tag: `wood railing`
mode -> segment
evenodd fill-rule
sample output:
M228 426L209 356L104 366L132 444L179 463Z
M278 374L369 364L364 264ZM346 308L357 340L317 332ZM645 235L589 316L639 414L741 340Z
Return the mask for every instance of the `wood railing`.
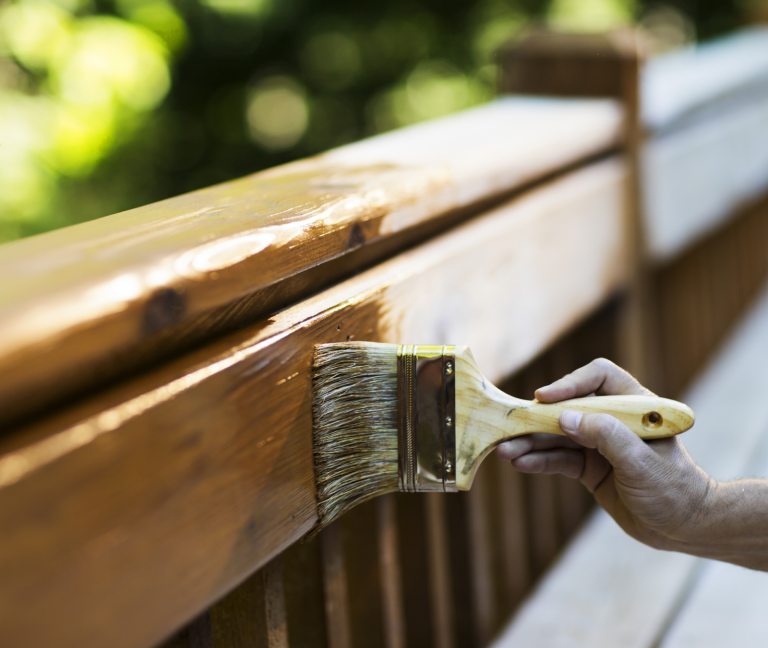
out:
M640 82L637 41L631 32L587 39L534 35L505 52L503 85L508 91L546 93L558 98L510 96L462 114L398 131L224 185L0 247L0 271L8 280L0 297L0 561L0 626L9 645L150 647L164 640L179 646L481 646L490 640L584 517L590 501L577 484L552 477L525 478L489 458L468 494L386 496L360 506L309 542L298 542L317 522L312 454L310 362L314 344L351 339L391 342L469 343L486 375L519 397L600 354L636 370L651 386L674 396L691 378L768 274L765 146L721 161L736 141L759 142L768 82L757 67L733 80L729 62L766 56L766 33L749 32L703 50L650 61Z

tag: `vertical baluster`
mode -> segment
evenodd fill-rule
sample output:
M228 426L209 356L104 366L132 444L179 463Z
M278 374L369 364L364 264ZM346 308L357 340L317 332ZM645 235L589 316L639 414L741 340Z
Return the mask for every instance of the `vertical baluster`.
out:
M344 556L352 645L370 648L385 648L386 629L385 625L382 575L380 559L380 546L378 502L373 500L356 507L341 517L342 527Z
M456 618L460 609L454 607L453 593L458 590L455 577L463 565L457 563L457 559L466 561L466 554L459 557L453 555L448 542L455 539L458 529L456 525L448 526L446 513L447 497L451 498L450 504L458 503L458 498L464 497L465 493L449 496L438 493L428 493L423 496L425 498L427 539L430 582L430 598L432 602L432 625L434 629L434 648L450 648L467 645L456 639Z
M505 622L522 600L530 587L532 579L528 501L527 482L525 476L512 468L509 464L495 461L495 481L493 485L491 503L496 512L491 518L498 521L498 545L495 551L495 570L498 574L497 582L498 602L501 623ZM506 381L500 388L509 394L518 396L523 395L523 383L519 374Z
M389 494L378 498L376 502L379 542L379 566L381 573L382 595L384 627L385 648L405 648L405 624L403 608L403 596L398 545L396 502L394 494Z
M329 648L352 648L351 628L345 565L341 520L337 520L324 529L320 536L321 543L327 635Z
M210 611L206 611L193 620L187 627L187 645L191 648L214 648L212 632L212 624Z
M322 547L322 539L318 537L309 542L300 542L293 545L282 554L285 596L286 617L291 648L325 648L329 647L326 621Z
M524 478L522 474L516 471L509 465L498 462L495 466L496 479L492 486L495 497L496 518L499 524L499 543L496 551L495 570L497 574L497 596L501 623L508 617L522 600L530 585L531 578L528 537L528 518Z
M393 496L396 502L398 545L402 577L401 581L403 597L402 602L407 646L414 647L439 645L435 637L435 627L432 610L435 603L431 594L430 567L430 558L434 549L429 544L427 505L428 497L422 494L400 493Z
M536 578L545 570L557 553L561 544L561 534L559 521L557 477L553 475L526 475L527 486L526 490L529 496L528 509L530 516L530 545L532 561L532 573ZM545 356L537 360L528 367L521 376L521 394L526 398L533 398L537 388L550 382L547 367L549 358Z
M210 648L288 648L288 640L281 558L277 557L271 561L211 608L210 615ZM197 632L202 642L199 646L206 646L206 630L201 620L201 627Z
M478 469L467 501L469 552L471 579L473 629L475 645L484 646L490 641L495 623L496 609L494 576L491 567L491 552L490 523L488 517L488 504L489 492L493 485L489 482L492 476L487 463L495 458L488 458Z

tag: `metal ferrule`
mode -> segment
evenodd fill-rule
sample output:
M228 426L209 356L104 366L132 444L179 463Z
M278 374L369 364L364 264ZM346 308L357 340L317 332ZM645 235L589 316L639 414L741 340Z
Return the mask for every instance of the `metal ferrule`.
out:
M399 487L401 491L412 492L437 491L456 492L455 393L455 346L429 346L403 345L398 348L398 414L399 428L398 451Z

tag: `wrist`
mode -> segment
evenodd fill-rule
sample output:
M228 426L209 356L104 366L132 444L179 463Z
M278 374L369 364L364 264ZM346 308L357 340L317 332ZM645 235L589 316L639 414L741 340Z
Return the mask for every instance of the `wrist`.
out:
M719 518L722 507L723 492L720 484L709 476L702 470L697 467L695 478L691 480L690 487L684 500L684 511L683 520L672 533L666 534L669 541L669 550L699 554L706 550L706 545L718 543L717 530L722 527L716 522Z
M740 516L740 495L744 492L740 482L722 483L708 478L709 482L707 490L684 532L678 539L679 546L675 550L707 558L725 559L734 541L734 535L740 535L737 521Z

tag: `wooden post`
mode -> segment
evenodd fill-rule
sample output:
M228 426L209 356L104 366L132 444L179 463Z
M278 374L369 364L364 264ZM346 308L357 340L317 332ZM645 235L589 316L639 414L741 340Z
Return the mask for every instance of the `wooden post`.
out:
M623 148L628 172L625 191L626 224L631 234L628 238L629 244L625 252L628 280L620 326L620 363L649 386L659 388L656 364L652 357L654 323L652 317L650 285L644 258L645 247L642 220L640 153L643 145L643 133L640 118L640 92L639 75L643 48L637 31L626 29L602 34L568 34L545 31L534 31L500 51L500 88L502 92L568 97L613 98L621 101L624 112L624 137Z

